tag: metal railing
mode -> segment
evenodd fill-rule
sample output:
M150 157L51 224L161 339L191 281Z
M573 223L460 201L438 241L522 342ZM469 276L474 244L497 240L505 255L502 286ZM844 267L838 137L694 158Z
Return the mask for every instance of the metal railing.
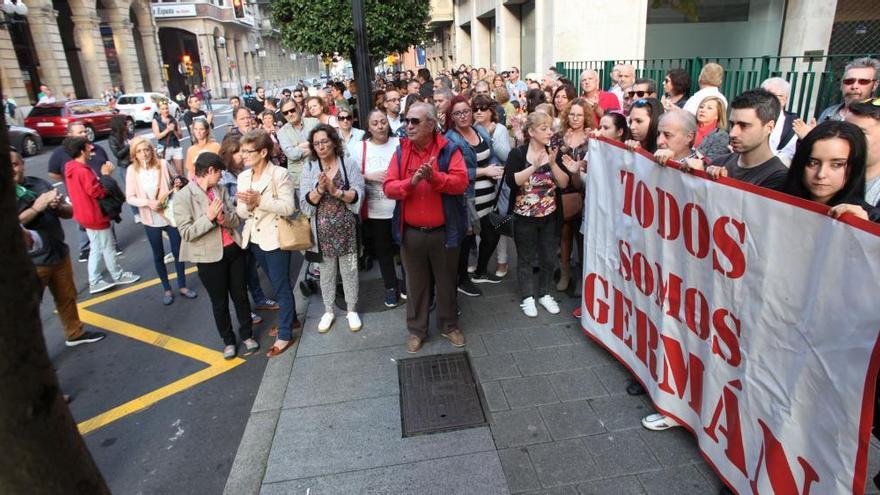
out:
M691 75L691 95L698 90L698 76L704 65L711 62L724 66L724 80L721 90L729 100L748 89L759 87L762 81L770 77L782 77L791 84L791 95L786 109L805 119L818 116L825 107L841 102L840 80L843 76L843 67L852 59L869 56L876 57L876 54L849 54L816 57L798 57L794 56L776 57L712 57L590 61L565 61L556 63L557 71L575 84L580 94L579 79L580 72L586 69L595 69L599 74L602 88L608 88L611 84L610 74L616 63L630 63L636 68L636 78L653 79L657 84L659 96L663 93L663 80L668 70L681 67Z

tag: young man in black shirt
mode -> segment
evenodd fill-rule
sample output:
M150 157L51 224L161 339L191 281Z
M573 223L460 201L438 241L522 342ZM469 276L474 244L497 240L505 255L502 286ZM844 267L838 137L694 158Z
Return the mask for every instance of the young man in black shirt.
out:
M16 151L10 151L16 193L18 217L20 223L28 229L38 233L42 241L42 246L29 254L37 272L40 281L41 293L48 287L54 298L59 317L62 323L67 346L76 346L81 344L97 342L105 337L104 333L86 331L77 311L77 294L68 246L64 243L64 234L60 220L72 218L72 207L64 200L63 196L46 181L40 178L24 175L25 165L21 156Z
M189 107L180 119L185 123L191 137L192 134L192 124L195 119L202 118L206 120L211 128L213 128L213 112L204 112L200 107L200 100L194 95L190 95L187 102Z
M754 89L743 93L735 98L731 104L732 112L730 120L730 143L734 153L718 157L706 168L706 172L711 178L728 177L759 186L777 190L784 184L788 169L769 146L769 139L780 111L780 104L776 96L764 89Z

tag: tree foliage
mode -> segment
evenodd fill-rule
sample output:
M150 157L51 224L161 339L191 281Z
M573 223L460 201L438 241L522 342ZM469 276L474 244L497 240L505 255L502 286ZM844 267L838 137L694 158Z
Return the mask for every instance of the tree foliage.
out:
M309 53L327 54L337 52L348 55L354 48L354 34L352 24L351 0L273 0L272 12L276 27L280 30L283 44L294 50ZM427 40L427 23L430 17L430 3L426 0L365 0L365 5L368 46L371 57L376 60L393 52L405 51L411 46L421 44Z

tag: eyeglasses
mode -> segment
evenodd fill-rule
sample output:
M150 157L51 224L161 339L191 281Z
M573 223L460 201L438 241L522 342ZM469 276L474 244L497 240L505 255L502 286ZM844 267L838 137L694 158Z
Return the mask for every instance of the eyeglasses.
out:
M331 140L316 140L312 143L314 147L322 147L331 144Z
M399 102L400 100L400 98L386 98L385 101L388 102Z
M301 98L299 99L303 98L303 95L301 94L295 94L294 93L293 98Z
M422 119L416 118L404 118L403 120L407 125L415 127L416 126L420 125L423 121Z
M285 115L294 114L292 113L297 113L297 109L295 107L287 110L282 110L282 113Z
M248 149L242 148L239 150L242 155L248 155L246 154L256 153L260 151L261 150L253 149Z
M637 96L641 98L647 95L649 93L646 91L629 91L628 94L630 98Z
M349 115L346 115L342 116L337 116L337 120L342 121L352 121L353 119L353 117Z
M458 111L452 113L451 115L455 118L461 118L469 115L473 112L469 109Z
M860 85L869 85L878 80L877 79L857 78L846 78L841 81L845 85L852 85L856 83L856 82Z

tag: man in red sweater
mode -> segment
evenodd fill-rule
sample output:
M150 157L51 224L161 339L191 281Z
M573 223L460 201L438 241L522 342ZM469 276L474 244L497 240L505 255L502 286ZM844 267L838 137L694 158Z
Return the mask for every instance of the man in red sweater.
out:
M401 256L406 271L408 295L407 314L407 351L413 354L420 349L427 334L432 276L436 286L437 324L441 334L457 347L465 346L465 339L458 325L456 287L459 244L467 229L467 219L463 196L468 184L465 162L459 149L437 132L437 116L434 107L425 103L415 103L410 108L404 121L408 138L401 139L401 145L391 159L383 188L387 198L398 200L392 222L395 236L402 247Z
M91 245L88 262L90 293L93 294L105 291L117 285L130 284L139 280L140 276L122 270L119 265L110 225L110 220L101 210L97 200L108 194L101 185L95 172L86 164L94 146L84 137L67 137L62 144L66 153L74 158L64 166L65 181L73 208L73 218L85 228ZM103 271L100 266L102 259L112 278L110 283L103 279ZM100 171L105 175L110 175L113 169L111 164L105 164Z

